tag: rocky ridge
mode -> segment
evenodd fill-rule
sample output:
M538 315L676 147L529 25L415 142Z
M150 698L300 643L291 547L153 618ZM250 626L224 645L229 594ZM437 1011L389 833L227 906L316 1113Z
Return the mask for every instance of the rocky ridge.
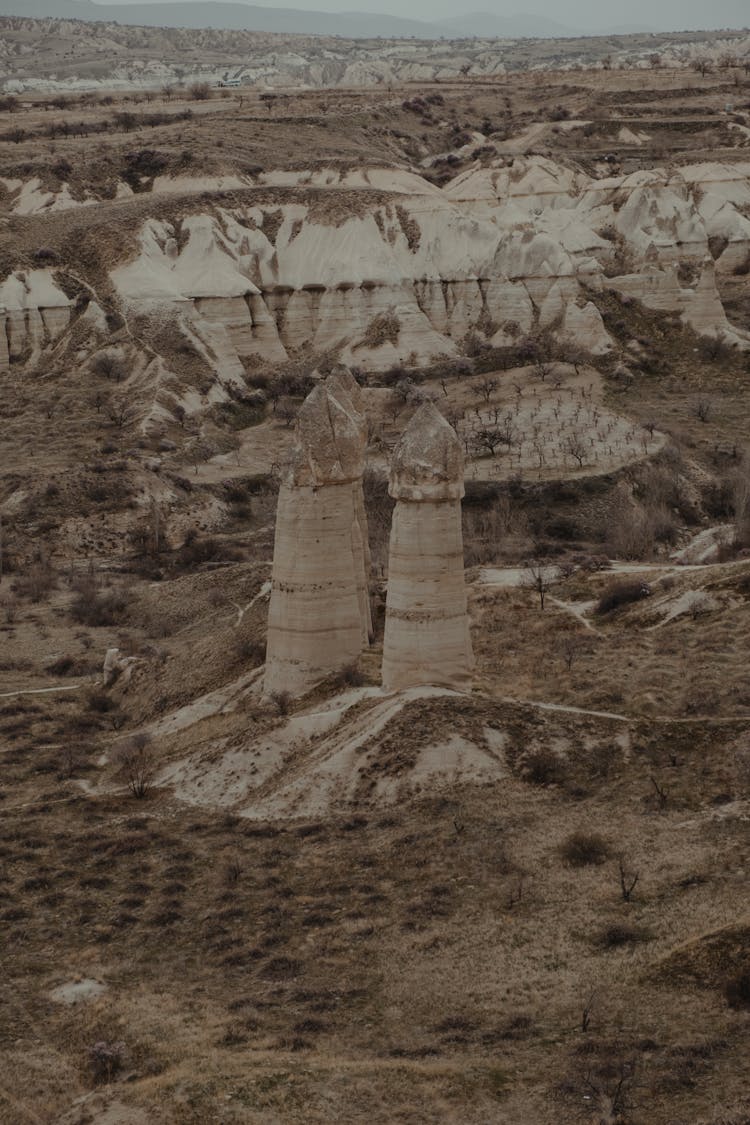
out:
M654 309L677 314L697 332L747 347L748 333L727 321L715 278L741 272L750 260L750 163L703 165L599 179L546 157L530 156L473 166L440 189L413 172L383 168L266 174L264 185L156 180L152 198L179 203L180 219L149 217L142 221L136 242L112 268L108 286L127 324L142 316L172 318L217 371L220 383L240 385L253 364L279 364L304 351L338 353L342 361L373 371L463 354L470 334L497 348L533 331L551 329L560 340L599 356L614 346L598 308L599 295L612 288ZM0 350L0 362L32 363L85 316L75 338L87 332L92 345L110 335L97 300L99 280L83 278L92 300L76 305L61 266L13 270L0 286L8 356ZM63 190L32 208L36 218L81 208ZM9 215L29 211L29 188L9 185ZM188 396L182 404L189 412L200 405ZM212 402L225 393L216 385Z

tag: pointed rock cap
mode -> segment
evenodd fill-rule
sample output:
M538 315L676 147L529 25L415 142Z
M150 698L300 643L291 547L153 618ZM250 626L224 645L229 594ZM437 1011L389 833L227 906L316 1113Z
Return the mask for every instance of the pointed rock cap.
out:
M328 377L325 384L332 396L357 420L365 442L367 442L368 426L364 411L364 401L361 389L348 368L343 365L337 365Z
M389 492L395 500L427 501L456 500L464 496L464 461L461 443L455 431L432 402L426 402L418 408L406 428L392 455Z
M336 484L354 481L362 475L365 448L359 420L355 414L331 394L324 384L318 384L302 404L297 419L294 446L285 482L291 485L316 487L327 484Z
M347 394L358 411L362 412L364 405L362 390L349 368L343 364L337 364L332 370L325 383L334 394L341 391Z

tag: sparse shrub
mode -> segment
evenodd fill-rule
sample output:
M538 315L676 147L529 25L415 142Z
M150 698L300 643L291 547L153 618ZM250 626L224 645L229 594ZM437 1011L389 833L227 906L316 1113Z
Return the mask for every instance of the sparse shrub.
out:
M88 694L87 705L89 710L101 714L108 713L116 709L116 703L104 690L93 690Z
M726 982L725 989L725 997L730 1008L737 1010L750 1010L750 972L744 972L731 978Z
M651 595L651 588L647 583L640 581L624 581L614 583L607 587L597 604L596 611L597 615L606 615L619 608L641 601Z
M115 751L114 760L133 797L139 800L144 799L148 794L156 772L156 761L149 734L141 732L134 735L118 746Z
M397 343L401 327L400 320L393 310L376 315L368 326L362 339L363 346L374 349L390 342L395 347Z
M90 366L93 373L98 376L119 383L127 377L127 370L123 359L117 353L107 351L99 353L92 358Z
M187 533L184 542L177 555L177 560L180 566L190 568L217 561L239 561L242 557L242 552L230 543L223 542L211 536L199 536L195 529L190 529Z
M109 1083L122 1068L125 1060L125 1045L121 1042L110 1042L102 1040L97 1042L88 1048L88 1057L94 1083L99 1084Z
M188 90L188 93L191 99L198 101L211 99L212 95L211 89L208 83L204 82L199 82L191 85Z
M265 658L266 646L261 642L257 640L246 638L242 638L238 641L237 648L237 654L238 658L243 664L247 663L253 666L259 666L264 662Z
M522 774L525 780L538 785L560 784L564 779L564 764L561 758L552 750L545 747L533 751L525 757L522 767Z
M46 263L48 264L57 262L58 256L56 252L50 248L42 246L36 249L33 254L34 261L38 263Z
M3 616L6 624L11 625L15 624L17 613L17 600L10 594L6 594L0 601L0 606L2 606Z
M270 698L280 716L284 716L288 715L291 707L292 699L291 693L287 691L275 691L271 693Z
M224 881L229 886L234 885L239 882L242 874L242 866L239 859L231 859L225 866L223 875Z
M57 583L57 574L48 560L37 560L23 573L19 574L15 582L15 590L20 596L26 597L36 604L48 596Z
M93 670L90 661L69 654L60 657L47 666L45 670L52 675L63 677L68 676L79 676L88 674Z
M723 339L719 337L714 337L702 336L698 342L698 352L701 359L708 362L726 362L731 356L732 350L729 344Z
M733 770L737 795L740 796L750 793L750 744L739 745L734 755Z
M605 926L594 935L593 944L601 949L608 950L651 940L651 936L647 930L624 923L614 923Z
M98 590L95 582L87 580L79 586L77 595L71 606L71 615L77 623L91 627L103 627L121 624L127 616L128 601L125 592L121 590Z
M567 866L579 868L585 866L602 865L610 855L610 846L606 839L598 833L576 832L569 835L560 845L558 850L563 861Z
M334 676L332 684L335 688L342 689L348 687L357 687L362 686L365 682L365 676L356 661L341 668L338 673Z
M141 149L125 154L123 167L121 171L122 178L131 188L135 192L139 192L148 187L156 176L164 172L169 164L169 158L164 154L152 149Z

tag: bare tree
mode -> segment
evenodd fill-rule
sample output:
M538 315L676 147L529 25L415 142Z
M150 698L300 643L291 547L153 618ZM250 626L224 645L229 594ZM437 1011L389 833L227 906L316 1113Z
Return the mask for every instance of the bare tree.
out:
M564 451L570 455L577 463L579 468L583 468L584 461L588 452L587 448L580 433L576 432L568 436L564 443Z
M622 897L624 902L630 902L632 895L639 880L639 873L630 871L626 868L624 856L620 855L618 862L619 878Z
M697 57L690 64L693 70L697 71L704 79L712 70L712 65L711 60L704 56Z
M283 421L285 427L290 428L296 419L298 411L296 403L290 397L282 397L279 401L277 409L275 412L279 418Z
M144 799L149 792L156 773L156 761L149 734L140 732L129 738L116 749L115 758L120 774L124 779L133 796L137 799Z
M501 429L489 426L490 427L481 427L472 433L472 437L474 446L479 453L489 453L489 455L494 457L498 448L506 444L504 435Z
M126 428L137 420L138 414L137 408L125 397L118 397L110 400L107 404L107 415L111 423L117 428L122 429Z
M492 378L485 374L474 387L479 396L489 405L492 396L498 385L497 380Z
M557 644L557 650L568 672L570 672L576 659L586 651L587 647L586 637L579 633L572 632L563 634Z
M624 1120L624 1114L629 1110L632 1085L635 1077L636 1065L635 1060L620 1060L586 1073L583 1084L594 1100L594 1106L600 1125L616 1125Z
M546 559L531 559L526 561L522 581L523 587L532 591L538 595L541 609L544 610L546 597L548 593L558 580L558 570Z

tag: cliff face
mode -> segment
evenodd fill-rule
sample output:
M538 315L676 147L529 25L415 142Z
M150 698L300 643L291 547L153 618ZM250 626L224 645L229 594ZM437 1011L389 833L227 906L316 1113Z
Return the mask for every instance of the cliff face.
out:
M305 347L313 352L336 351L344 362L375 370L463 353L467 333L500 346L539 325L597 355L613 347L597 307L596 292L609 284L658 308L680 313L697 331L746 345L748 337L726 321L714 275L734 272L750 259L750 164L691 166L671 173L655 170L599 181L544 157L521 157L472 167L441 189L404 169L364 168L352 171L271 172L221 185L197 179L156 179L153 193L165 200L176 192L183 197L180 220L148 218L140 227L136 253L111 271L111 285L125 315L173 310L213 354L222 380L241 381L247 363L278 364ZM0 287L9 360L24 360L67 327L71 305L48 269L12 273ZM222 204L190 202L191 193L223 189ZM81 206L62 194L44 205L49 209ZM10 207L26 208L31 197L22 190ZM0 341L0 364L7 361Z
M406 360L421 362L456 353L467 333L474 332L498 345L533 326L550 327L597 355L612 347L595 303L582 297L582 283L595 292L611 276L627 277L622 288L649 301L658 289L661 306L680 313L699 331L737 337L723 315L712 270L703 270L698 286L678 285L669 272L682 262L704 263L722 232L715 269L727 271L750 252L750 222L741 212L750 197L750 168L703 167L673 175L645 172L615 180L595 181L539 156L466 172L441 191L412 174L392 173L390 198L369 199L362 192L388 183L384 170L337 177L326 184L325 198L337 202L328 209L300 189L300 202L234 207L192 216L182 222L179 247L170 223L149 221L141 231L139 257L114 271L113 282L126 303L173 302L208 324L222 326L241 360L257 356L276 363L304 345L318 351L339 348L343 361L378 370Z
M55 283L51 270L18 270L8 276L0 285L0 367L6 368L11 361L33 363L46 345L58 337L69 324L71 303Z

